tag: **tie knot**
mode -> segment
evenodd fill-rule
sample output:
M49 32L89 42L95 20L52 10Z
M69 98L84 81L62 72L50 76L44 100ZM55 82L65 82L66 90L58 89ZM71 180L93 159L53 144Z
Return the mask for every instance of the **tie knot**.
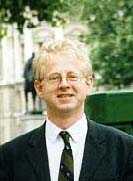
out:
M61 136L66 146L67 144L69 147L70 143L69 141L70 135L67 131L66 131L61 131L59 135Z

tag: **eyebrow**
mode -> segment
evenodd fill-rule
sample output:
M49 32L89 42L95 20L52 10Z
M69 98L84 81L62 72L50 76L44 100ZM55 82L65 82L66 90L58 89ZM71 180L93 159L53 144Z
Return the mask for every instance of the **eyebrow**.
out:
M60 73L56 72L52 72L54 73L50 73L49 76L54 75L60 75Z
M69 71L69 72L66 73L68 74L78 74L78 72ZM59 74L57 75L61 74L60 75L62 74L58 72L54 72L49 74L50 75L54 75Z

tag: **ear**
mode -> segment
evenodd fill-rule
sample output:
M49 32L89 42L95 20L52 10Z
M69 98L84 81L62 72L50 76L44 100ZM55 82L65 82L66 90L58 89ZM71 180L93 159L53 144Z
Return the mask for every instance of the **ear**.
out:
M87 87L87 95L90 95L91 91L92 93L93 85L93 77L89 77L86 81Z
M44 86L45 88L44 83L44 81L40 80L35 80L34 82L34 86L38 96L41 98L43 97L44 91Z

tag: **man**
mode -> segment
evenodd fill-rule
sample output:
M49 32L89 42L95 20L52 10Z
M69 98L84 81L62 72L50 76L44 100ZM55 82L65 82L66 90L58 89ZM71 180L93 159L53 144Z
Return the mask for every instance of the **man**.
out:
M24 73L23 76L25 80L24 83L24 89L26 104L26 113L30 112L29 111L28 104L28 93L30 92L32 93L33 105L33 112L36 111L36 105L35 107L36 97L36 92L34 86L34 81L32 69L32 65L35 54L36 53L32 53L32 56L30 57L25 65L24 69Z
M113 128L105 126L95 123L85 116L84 111L84 103L87 95L89 95L92 89L93 81L93 77L92 68L84 44L77 41L63 38L65 39L58 41L51 41L43 45L39 54L35 56L34 65L33 64L35 79L35 88L39 97L45 101L47 105L47 117L43 126L25 135L19 137L12 141L1 146L0 151L0 181L50 181L114 181L133 181L133 137L128 135Z

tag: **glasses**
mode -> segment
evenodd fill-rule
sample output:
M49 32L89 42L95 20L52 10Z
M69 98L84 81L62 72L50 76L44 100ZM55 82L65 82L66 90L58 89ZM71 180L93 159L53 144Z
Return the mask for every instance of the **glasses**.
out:
M45 79L48 83L52 85L52 84L56 84L61 83L61 82L63 79L61 74L57 73L54 73L52 74L45 78ZM66 81L71 83L78 82L82 81L84 77L79 74L75 73L68 73L65 78Z

